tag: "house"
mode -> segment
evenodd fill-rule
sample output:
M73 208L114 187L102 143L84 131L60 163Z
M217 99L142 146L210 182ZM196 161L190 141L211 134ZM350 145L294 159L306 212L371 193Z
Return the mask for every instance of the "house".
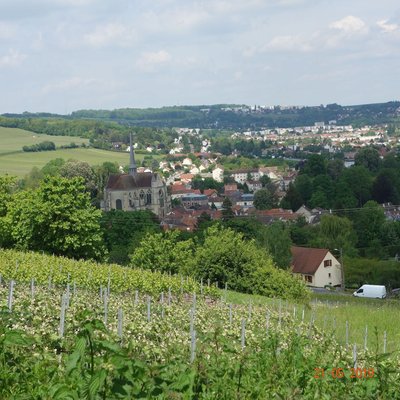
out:
M316 248L310 248L291 246L292 260L292 272L295 274L299 274L308 286L316 287L335 286L341 286L342 282L342 268L341 264L328 249Z
M219 182L223 182L223 179L224 169L219 167L216 167L212 172L212 177L215 181Z
M254 192L258 190L262 189L262 183L259 181L247 180L245 183L247 186L249 190L249 191Z
M208 198L213 197L218 197L218 193L216 189L204 189L203 194L207 196Z
M276 221L280 221L285 222L290 221L294 221L299 217L290 210L278 208L279 209L260 210L254 209L250 210L250 214L254 216L257 220L267 225L271 224Z
M318 207L316 208L310 209L304 205L302 205L296 212L297 215L302 216L304 217L308 224L316 224L320 222L322 216L330 213L330 211Z
M225 184L224 187L224 194L227 195L230 193L239 191L238 190L237 185L236 183L232 184Z
M186 208L191 208L208 207L208 198L206 195L202 194L189 193L181 197L181 201L183 206Z
M201 194L200 190L196 189L191 189L182 184L175 184L170 186L171 199L173 200L189 194Z
M230 176L238 183L244 184L247 180L255 180L259 180L260 176L259 170L257 169L236 169L238 170L231 171Z
M180 177L181 182L185 184L190 183L191 183L191 182L194 177L194 175L189 173L185 173L187 174L181 174Z
M247 209L253 207L254 195L249 193L250 194L242 194L240 198L236 203L236 205L242 207L240 208Z

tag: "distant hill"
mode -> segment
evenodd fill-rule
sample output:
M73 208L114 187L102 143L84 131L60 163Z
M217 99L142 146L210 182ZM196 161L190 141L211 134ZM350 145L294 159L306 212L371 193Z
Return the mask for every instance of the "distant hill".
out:
M290 127L314 125L315 122L324 122L335 121L340 125L368 125L400 122L400 101L392 101L386 103L382 103L346 106L335 104L299 107L288 107L276 106L267 108L228 104L193 106L177 106L145 109L127 108L112 110L80 110L67 115L60 115L45 113L4 114L0 121L0 126L9 126L6 120L35 119L94 120L106 122L115 122L121 125L128 126L157 127L161 128L166 127L213 128L230 129Z

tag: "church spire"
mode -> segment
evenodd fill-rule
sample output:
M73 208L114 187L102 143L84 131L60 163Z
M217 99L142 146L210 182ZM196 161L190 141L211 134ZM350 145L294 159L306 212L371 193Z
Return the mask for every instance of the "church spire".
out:
M135 176L137 173L137 168L135 160L133 147L132 138L132 134L130 134L130 159L129 174L133 176Z

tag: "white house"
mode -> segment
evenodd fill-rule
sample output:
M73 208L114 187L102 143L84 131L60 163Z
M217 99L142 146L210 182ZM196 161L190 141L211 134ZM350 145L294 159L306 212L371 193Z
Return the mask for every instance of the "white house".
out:
M222 168L218 167L216 167L212 172L212 177L215 181L219 182L223 182L223 176L224 170Z
M190 158L186 157L188 158L184 158L182 162L182 165L186 167L189 167L193 165L193 161Z
M295 274L300 274L302 278L308 286L316 287L335 286L341 286L342 280L342 265L333 255L328 249L314 248L310 248L291 246L292 260L292 272Z

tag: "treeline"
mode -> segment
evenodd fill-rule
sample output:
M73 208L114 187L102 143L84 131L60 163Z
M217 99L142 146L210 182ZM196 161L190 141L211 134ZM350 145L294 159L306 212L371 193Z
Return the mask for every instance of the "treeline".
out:
M367 283L371 284L384 285L389 289L398 288L400 287L400 263L397 258L394 260L380 260L368 258L345 258L344 262L346 274L345 278L346 280L346 286L354 289L358 288L363 284Z
M54 142L48 141L44 141L37 144L32 145L28 146L26 145L22 148L24 152L32 152L49 151L56 150L56 147Z
M399 112L400 102L383 103L349 106L334 104L287 109L278 106L271 109L257 109L250 112L232 111L236 109L245 109L247 106L239 105L184 106L166 107L155 109L134 109L128 108L109 111L80 110L71 114L71 117L103 119L144 126L162 126L166 127L179 126L203 128L222 128L237 129L251 127L290 127L312 125L318 121L328 122L334 120L339 124L353 124L357 125L389 123L399 120Z
M25 122L17 122L20 128L31 130L44 122L32 122L32 120L52 121L50 130L57 130L54 125L60 125L63 120L84 120L87 125L94 121L114 122L124 126L161 127L169 128L176 127L184 127L210 129L245 129L249 128L310 126L319 121L329 122L334 120L339 124L350 124L358 126L380 124L398 124L400 120L400 101L350 106L343 106L336 104L291 108L285 108L277 106L271 109L254 109L241 105L218 105L180 106L142 109L132 108L127 108L111 110L79 110L67 116L54 115L43 113L4 114L0 121L0 125L14 123L21 119ZM67 135L82 135L78 130L72 129ZM15 122L8 122L3 119L11 120ZM70 130L65 126L64 131ZM85 130L90 127L86 126Z
M90 145L96 148L109 149L115 149L114 144L119 145L129 143L129 134L133 134L135 142L138 142L140 148L146 148L147 145L157 146L162 149L167 148L178 136L174 130L168 129L161 129L141 127L131 127L113 122L68 118L62 119L58 118L12 117L0 117L0 126L23 129L41 134L46 134L54 136L72 136L86 138L90 139Z

